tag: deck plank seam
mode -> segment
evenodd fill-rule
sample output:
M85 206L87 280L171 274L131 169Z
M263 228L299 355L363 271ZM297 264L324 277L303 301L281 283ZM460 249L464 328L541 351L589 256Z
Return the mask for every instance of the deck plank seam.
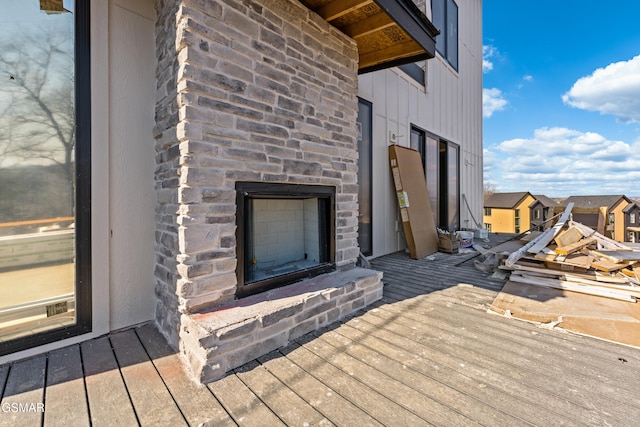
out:
M400 361L380 351L369 345L358 342L358 345L363 346L371 352L378 354L383 357L391 360L404 366L409 370L417 375L425 377L447 388L454 390L462 395L466 396L480 404L501 413L506 416L515 418L527 424L532 425L532 423L513 414L509 414L498 407L480 399L462 390L444 382L433 376L432 376L406 365ZM340 333L340 329L336 329L334 332L353 344L357 342L347 336ZM410 384L404 384L407 386L420 393L424 393L424 391ZM316 337L329 345L336 347L319 335ZM366 364L376 370L377 368L363 360L360 361ZM464 376L473 380L473 378L468 376L461 372L457 371L461 376ZM435 364L436 363L425 356L421 356L421 358L429 360ZM501 392L496 386L488 385L500 392ZM348 325L342 325L350 328L352 328ZM446 405L443 401L439 403ZM345 354L350 354L346 351L345 349Z
M388 332L397 335L406 340L414 342L418 346L425 347L432 351L436 351L441 354L453 360L459 360L458 356L441 349L434 349L423 344L408 337L399 335L394 332ZM375 335L371 336L386 343L389 345L398 347L398 344L383 337ZM476 381L476 378L467 374L457 368L453 370L461 375ZM551 412L559 418L557 419L566 419L564 415L555 411L553 411L548 408L544 408L546 411ZM542 393L549 394L547 391L529 385L525 385L529 388L532 388ZM363 319L364 323L369 323L374 328L378 328L378 326ZM362 331L349 325L345 325L358 332L365 333ZM495 373L492 370L483 366L478 366L483 369ZM429 360L434 363L438 363L426 356L420 356ZM405 347L401 347L408 353L413 351ZM516 378L509 377L513 382L517 382ZM536 402L530 401L526 401L531 404L536 404ZM563 400L563 396L559 397L555 397ZM504 392L499 389L499 391ZM519 398L518 398L520 400L524 400Z
M542 345L546 348L564 351L570 350L567 346L556 342L550 342L545 339L548 334L543 334L538 331L535 339L528 335L521 335L523 333L532 331L531 327L514 328L515 325L510 324L508 325L500 323L504 327L496 328L493 321L488 319L476 310L467 310L464 314L475 318L474 322L469 323L467 331L474 331L479 334L485 334L494 338L501 343L509 338L516 339L524 347L532 349L538 348ZM464 311L465 304L461 304L461 310L457 310L445 316L441 313L426 309L425 304L434 305L436 309L444 307L436 301L423 301L422 303L415 306L415 311L427 316L430 315L437 317L442 322L439 326L447 326L452 329L455 325L451 325L452 316L461 321L462 321L459 311ZM596 373L606 364L604 363L597 364L598 358L589 358L589 360L583 361L583 364ZM588 347L589 351L592 347L583 342L570 344L575 347L582 343L581 347ZM381 306L380 308L389 312L397 313L388 306ZM406 315L417 320L413 312ZM554 331L552 332L564 334L564 330ZM481 329L480 324L487 326L487 329ZM583 375L583 372L576 372L577 375ZM540 339L546 340L541 344ZM514 329L517 333L514 334Z
M115 352L113 343L111 339L111 335L107 337L112 354L118 368L118 372L124 387L127 394L127 397L129 401L138 425L142 425L139 417L138 412L133 402L131 394L129 388L122 372L122 367Z
M392 381L397 382L423 395L429 399L441 405L446 407L471 421L474 421L467 416L445 402L441 401L433 396L424 395L424 391L403 382L385 373L379 371L377 372ZM360 380L357 376L353 376L354 379L374 392L386 398L430 424L432 424L429 420L422 416L413 409L384 395L376 390L370 388L366 382ZM371 368L376 370L378 369L374 366L349 354L347 351L335 346L322 338L322 333L314 333L314 337L323 341L327 345L337 349L342 353ZM339 366L316 353L310 350L320 358L322 358L326 363L330 364L342 372L348 375L350 374L340 366ZM387 357L393 361L400 363L402 363L394 359ZM339 328L334 331L339 334ZM386 357L383 353L378 353L382 355ZM438 381L440 384L444 384L442 382ZM445 384L445 386L451 388L451 387ZM461 393L466 395L466 393Z
M157 367L155 361L151 356L148 351L138 333L138 328L134 328L134 333L137 339L149 360L154 369L168 393L186 424L189 425L189 422L182 409L179 405L177 401ZM131 403L133 404L133 400Z
M326 381L311 373L304 367L297 363L293 360L285 355L283 355L289 362L295 364L304 372L309 376L313 378L320 383L329 389L335 394L339 396L368 415L370 417L382 425L385 425L382 421L378 419L365 408L358 404L352 401L329 385ZM292 344L298 346L295 348L303 347L299 342L301 338L306 337L304 336L293 341ZM339 424L330 419L327 414L322 414L328 419L335 425L339 425ZM318 356L321 359L327 363L329 363L322 358Z
M281 421L283 425L287 425L286 421L269 405L267 401L266 401L257 393L244 381L240 375L237 375L239 368L233 369L233 374L251 393L267 408L271 411L273 415Z
M87 409L88 419L88 423L90 427L93 425L92 418L91 410L89 402L89 398L86 381L86 377L87 377L86 373L85 366L82 349L78 344L78 351L79 355L82 374L83 386Z
M542 376L548 378L548 383L552 385L557 378L553 376L545 371L541 372L532 370L527 368L527 365L520 366L509 362L510 358L505 356L500 363L511 366L514 371L524 371L528 373L532 376L538 377ZM594 410L593 409L578 401L569 399L569 397L565 394L560 394L557 391L545 390L535 385L529 384L531 387L544 392L553 396L557 399L564 399L571 402L587 411L588 412ZM473 348L472 346L466 345L467 341L466 339L464 343L459 344L459 347L463 348L468 352L477 356L481 361L488 358ZM443 334L450 334L450 331L445 330L434 324L429 326L439 329ZM420 345L424 346L424 345L410 337L406 337L406 338L415 342ZM508 346L506 349L502 349L500 353L509 353ZM597 393L602 397L606 399L608 395L607 394ZM410 320L405 320L405 326L411 326L407 323ZM421 330L421 333L430 333L425 330ZM374 323L368 322L376 327L380 327ZM578 371L576 377L581 374ZM624 403L619 405L624 405L629 402ZM383 321L384 321L384 318L379 318ZM372 316L376 316L374 312ZM451 354L449 353L452 356L456 356Z

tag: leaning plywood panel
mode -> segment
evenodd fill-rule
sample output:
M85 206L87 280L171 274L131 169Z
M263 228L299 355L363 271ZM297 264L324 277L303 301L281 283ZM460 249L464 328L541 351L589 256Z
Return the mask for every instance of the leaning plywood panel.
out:
M404 230L410 254L413 259L419 259L438 251L438 238L434 219L429 200L425 181L425 177L419 152L415 150L395 145L390 145L389 150L390 163Z

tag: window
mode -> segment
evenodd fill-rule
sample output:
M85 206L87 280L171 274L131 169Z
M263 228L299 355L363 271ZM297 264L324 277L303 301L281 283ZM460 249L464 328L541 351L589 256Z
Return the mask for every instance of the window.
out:
M636 220L636 214L634 213L630 213L630 222L631 224L635 224Z
M516 218L515 220L515 224L516 228L519 228L520 224L520 218Z
M373 252L372 202L373 198L372 189L373 170L372 161L373 140L372 121L372 114L373 108L372 103L359 98L358 103L357 132L358 154L359 152L358 165L358 201L359 205L358 226L358 242L361 252L366 256L371 256Z
M458 68L458 7L454 0L432 0L432 10L433 24L440 30L440 34L436 38L436 49L457 72Z
M541 218L541 214L540 209L535 209L534 213L534 217L537 221L538 220Z
M399 66L399 68L418 83L424 87L426 83L426 61L424 61L420 63L415 63L407 64Z
M608 214L609 222L610 224L614 224L615 220L615 215L614 213L610 213Z
M491 208L484 208L484 216L491 216L492 214Z
M5 78L0 91L0 164L0 284L17 283L10 295L0 300L0 354L6 354L91 331L90 148L89 0L22 1L0 0L0 70Z
M491 232L491 224L487 223L486 224L485 222L484 227L487 231Z
M520 217L520 211L519 209L515 209L515 217L518 218Z

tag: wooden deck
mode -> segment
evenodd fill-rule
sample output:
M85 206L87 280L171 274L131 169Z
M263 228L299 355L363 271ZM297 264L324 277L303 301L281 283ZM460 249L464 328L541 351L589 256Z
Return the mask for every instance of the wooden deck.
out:
M204 388L194 385L182 370L178 357L150 324L0 367L1 426L67 425L174 426L183 425L239 426L314 425L360 426L369 425L406 426L431 425L453 426L580 425L636 426L640 415L640 350L489 314L487 309L502 286L465 262L469 255L436 254L435 259L414 261L399 253L373 260L372 267L385 272L385 299L335 326L302 338L283 349L264 356ZM34 412L10 412L17 404L33 404ZM38 412L36 404L44 405L44 412Z

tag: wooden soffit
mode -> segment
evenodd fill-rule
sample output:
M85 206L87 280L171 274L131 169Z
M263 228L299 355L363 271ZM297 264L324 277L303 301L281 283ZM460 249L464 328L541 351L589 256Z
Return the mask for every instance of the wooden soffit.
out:
M435 57L435 37L439 32L428 19L411 0L300 0L303 4L344 33L356 41L359 53L359 74L365 73Z

